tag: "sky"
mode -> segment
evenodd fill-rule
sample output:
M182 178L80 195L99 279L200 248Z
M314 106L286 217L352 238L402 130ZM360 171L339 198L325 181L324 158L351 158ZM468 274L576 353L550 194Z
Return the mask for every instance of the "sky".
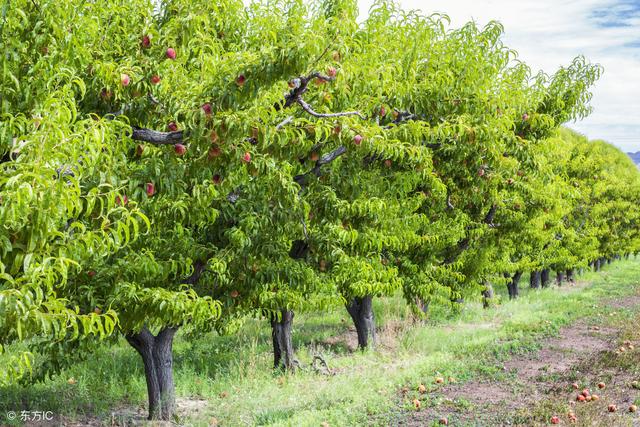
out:
M562 65L568 66L575 56L584 55L590 62L602 64L604 73L593 90L594 95L591 104L594 110L590 116L578 122L572 122L567 125L593 139L603 139L626 151L640 151L640 0L487 0L398 0L404 9L419 9L426 14L445 12L451 19L451 27L459 27L471 20L483 25L492 20L500 21L505 29L504 43L519 53L519 59L529 64L533 72L542 70L548 74L555 72ZM374 0L359 0L361 19L365 16Z

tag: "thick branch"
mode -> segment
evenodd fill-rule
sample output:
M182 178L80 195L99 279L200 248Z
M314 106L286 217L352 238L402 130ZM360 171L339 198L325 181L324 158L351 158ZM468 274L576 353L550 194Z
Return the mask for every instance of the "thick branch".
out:
M346 112L332 113L325 114L323 113L318 113L314 111L310 105L303 100L304 99L298 98L297 102L303 109L305 111L309 114L315 117L322 118L330 118L348 116L356 115L362 119L366 121L366 117L361 113L357 111Z
M165 132L157 131L149 129L137 128L133 128L132 137L134 140L147 142L158 145L174 145L183 141L183 131Z
M322 166L330 163L348 151L345 146L340 146L332 151L324 155L319 159L311 170L303 174L297 175L294 177L294 181L300 185L303 189L307 183L307 179L306 179L309 174L313 174L320 177L320 173Z

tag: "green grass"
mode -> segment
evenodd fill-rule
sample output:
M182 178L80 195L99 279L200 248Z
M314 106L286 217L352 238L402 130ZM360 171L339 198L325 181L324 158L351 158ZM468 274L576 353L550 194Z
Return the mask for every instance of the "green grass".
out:
M188 340L178 335L174 348L175 378L178 398L207 400L200 411L182 414L181 424L200 426L208 425L213 417L222 425L319 426L323 421L332 426L373 425L389 425L404 418L413 398L417 397L416 386L422 383L435 390L434 377L439 376L465 381L478 376L500 378L506 374L490 362L537 349L540 338L555 334L560 327L578 318L589 317L596 323L609 313L600 303L603 299L623 296L640 291L640 263L633 259L610 265L601 273L588 273L578 279L588 285L531 291L523 280L520 300L509 302L503 289L497 289L500 302L496 307L484 311L478 302L467 303L459 314L434 309L432 319L425 323L413 323L409 311L401 297L378 299L375 304L378 325L392 324L400 327L394 331L381 333L381 345L374 351L350 353L343 344L323 345L326 338L344 335L350 325L350 320L345 310L296 316L294 333L297 355L304 368L294 375L283 375L273 371L268 322L251 321L239 334L225 337L209 334ZM33 385L0 388L0 425L7 410L49 410L72 419L95 415L109 423L112 409L127 406L138 407L146 403L146 389L141 361L135 352L122 340L115 346L101 348L87 360L44 382ZM314 354L321 354L336 374L329 376L318 374L308 367ZM436 401L424 397L423 406L437 405ZM404 398L399 391L408 386L410 390ZM75 378L76 384L68 384L68 378Z

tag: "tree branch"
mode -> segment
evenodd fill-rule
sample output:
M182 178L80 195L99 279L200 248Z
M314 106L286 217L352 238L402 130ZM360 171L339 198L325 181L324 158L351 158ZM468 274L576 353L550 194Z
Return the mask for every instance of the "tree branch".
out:
M346 112L332 113L325 114L323 113L318 113L313 110L312 107L301 98L296 101L303 109L305 111L309 114L315 117L322 118L330 118L347 116L356 115L362 119L366 121L366 117L361 113L357 111Z
M139 141L147 142L158 145L174 145L183 141L183 131L164 132L141 128L134 127L132 133L132 139Z

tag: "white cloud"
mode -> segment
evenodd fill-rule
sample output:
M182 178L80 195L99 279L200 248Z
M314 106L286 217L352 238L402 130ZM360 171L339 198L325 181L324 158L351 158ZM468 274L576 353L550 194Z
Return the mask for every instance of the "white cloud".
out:
M596 85L592 102L594 113L582 121L568 125L594 139L604 139L627 151L640 151L640 0L575 0L559 2L555 0L491 0L487 1L467 0L399 0L404 9L419 9L425 13L444 12L451 18L453 27L458 27L471 20L483 25L492 20L499 20L505 27L505 43L520 53L520 58L529 64L533 70L541 69L552 74L560 65L568 65L574 57L583 54L589 61L602 64L605 70L604 74ZM367 12L374 0L358 0L362 18Z

